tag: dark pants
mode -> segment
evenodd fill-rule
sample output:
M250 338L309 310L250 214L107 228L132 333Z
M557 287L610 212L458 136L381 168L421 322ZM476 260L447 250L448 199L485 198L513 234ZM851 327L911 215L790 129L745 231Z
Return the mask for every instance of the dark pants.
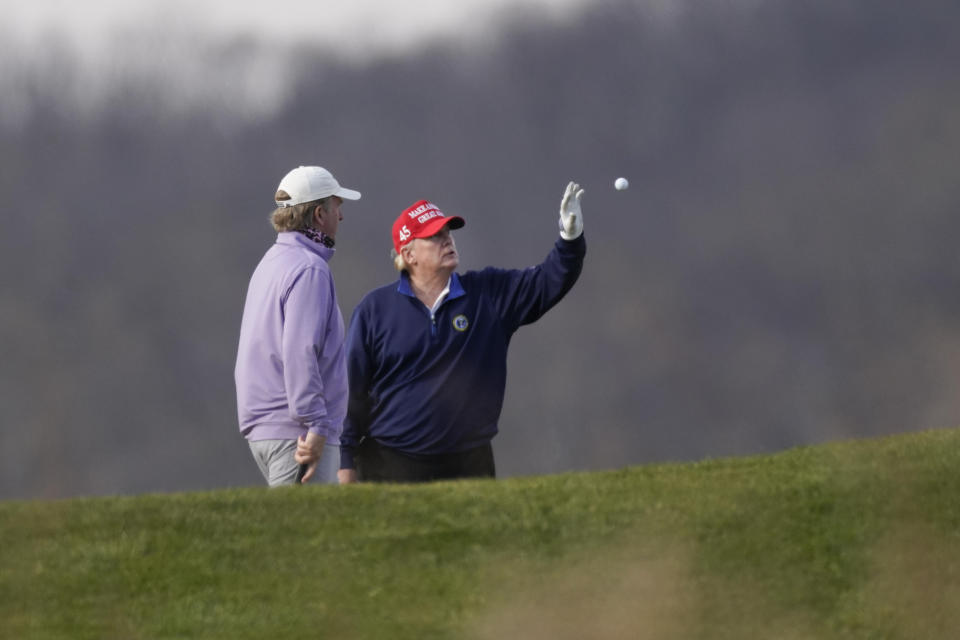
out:
M428 456L420 455L409 455L380 445L371 438L366 438L359 447L355 457L359 481L370 482L414 483L464 478L496 477L492 446L488 444L463 452Z

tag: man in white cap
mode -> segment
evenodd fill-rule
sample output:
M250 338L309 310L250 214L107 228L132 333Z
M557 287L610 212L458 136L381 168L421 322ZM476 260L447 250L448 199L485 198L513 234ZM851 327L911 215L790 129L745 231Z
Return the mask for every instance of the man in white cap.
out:
M348 396L344 346L344 325L328 263L333 256L343 200L359 200L361 193L340 186L332 174L320 166L302 166L289 172L278 185L271 221L278 234L275 244L267 251L251 277L242 318L235 373L240 431L248 441L258 466L271 487L316 480L335 484L339 462L339 439L345 416Z

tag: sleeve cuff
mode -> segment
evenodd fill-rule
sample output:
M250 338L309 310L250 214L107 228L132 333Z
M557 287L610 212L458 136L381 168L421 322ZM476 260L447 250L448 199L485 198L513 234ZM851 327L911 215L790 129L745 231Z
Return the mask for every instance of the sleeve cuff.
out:
M329 437L332 430L329 425L323 425L319 424L308 427L308 432L313 433L317 435L325 437Z
M355 469L354 454L353 449L346 446L341 443L340 452L340 469Z

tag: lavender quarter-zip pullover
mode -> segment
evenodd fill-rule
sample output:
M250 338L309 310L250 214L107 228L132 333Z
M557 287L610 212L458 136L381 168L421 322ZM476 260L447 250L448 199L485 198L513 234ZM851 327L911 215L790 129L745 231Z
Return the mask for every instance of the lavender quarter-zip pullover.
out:
M326 436L328 444L338 444L346 411L348 393L344 341L344 323L336 298L333 278L328 265L334 251L297 232L280 232L276 242L265 254L251 277L243 312L235 372L239 425L240 430L248 440L295 439L309 431Z

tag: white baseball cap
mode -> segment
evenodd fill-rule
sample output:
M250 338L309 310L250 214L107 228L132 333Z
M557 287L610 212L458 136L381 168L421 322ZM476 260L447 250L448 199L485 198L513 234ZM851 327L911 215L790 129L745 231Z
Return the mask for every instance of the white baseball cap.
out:
M318 166L301 166L286 174L278 186L278 190L283 190L289 195L291 199L276 202L277 207L287 207L328 197L334 195L347 200L357 200L361 198L361 194L357 191L341 187L332 174L327 170Z

